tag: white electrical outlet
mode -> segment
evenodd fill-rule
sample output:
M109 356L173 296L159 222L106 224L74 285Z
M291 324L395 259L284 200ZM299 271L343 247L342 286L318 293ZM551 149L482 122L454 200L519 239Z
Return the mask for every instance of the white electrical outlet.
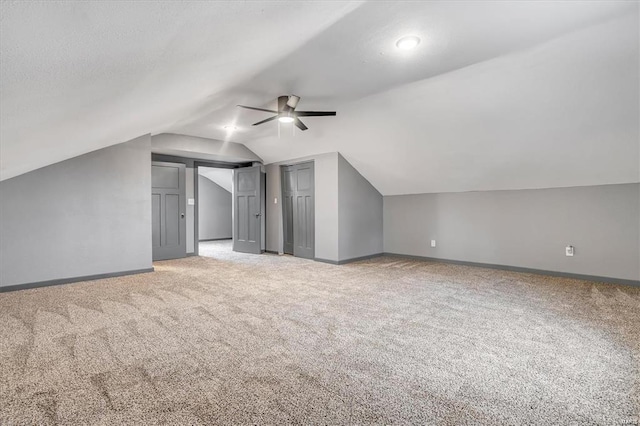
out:
M431 247L436 247L436 240L431 240Z
M569 245L570 246L566 246L565 250L566 256L572 257L573 255L574 257L575 249L573 246Z

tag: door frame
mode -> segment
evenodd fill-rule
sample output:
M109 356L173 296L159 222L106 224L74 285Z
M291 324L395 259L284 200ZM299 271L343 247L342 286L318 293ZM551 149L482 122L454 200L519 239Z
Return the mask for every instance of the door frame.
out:
M194 198L195 202L194 215L194 253L187 253L187 257L199 255L199 246L198 242L199 226L198 207L199 203L198 196L198 166L206 167L234 169L245 167L250 167L257 163L251 162L228 162L222 161L201 159L190 157L183 157L152 152L152 161L159 162L165 162L185 164L186 168L193 168L194 172Z
M214 161L198 160L194 160L194 198L195 202L194 215L194 256L199 256L199 192L198 185L199 175L198 168L201 167L235 169L247 167L251 167L253 163L230 163ZM233 215L233 206L232 208L232 217ZM233 238L233 231L232 233L232 240ZM233 190L232 192L232 198L233 196Z

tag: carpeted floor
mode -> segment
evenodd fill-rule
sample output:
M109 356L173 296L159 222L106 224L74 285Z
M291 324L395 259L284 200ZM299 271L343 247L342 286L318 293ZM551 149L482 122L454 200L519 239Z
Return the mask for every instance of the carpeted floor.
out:
M340 266L275 255L244 255L230 252L227 242L202 244L202 256L155 263L156 273L0 294L0 424L373 424L635 424L640 412L640 289L524 274L387 257Z

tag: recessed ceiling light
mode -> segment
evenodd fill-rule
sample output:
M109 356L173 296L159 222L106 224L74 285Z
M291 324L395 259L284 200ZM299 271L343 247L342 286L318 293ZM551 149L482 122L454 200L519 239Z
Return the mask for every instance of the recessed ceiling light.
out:
M278 118L278 120L282 123L292 123L294 120L294 118L289 116L283 116Z
M418 46L420 42L420 38L416 36L407 36L400 38L396 43L397 48L398 48L402 50L409 50L413 49Z
M225 130L230 132L233 131L237 130L237 127L233 125L226 125L222 128Z

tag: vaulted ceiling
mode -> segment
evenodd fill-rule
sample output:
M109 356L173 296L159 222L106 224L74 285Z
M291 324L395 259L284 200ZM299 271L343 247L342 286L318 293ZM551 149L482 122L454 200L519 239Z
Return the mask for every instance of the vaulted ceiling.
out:
M595 1L537 2L434 1L424 2L3 2L1 8L1 165L2 179L148 133L171 132L244 143L268 163L338 150L383 194L530 188L636 182L640 181L639 116L639 14L637 2ZM301 110L337 110L337 117L304 119L310 129L304 133L275 121L256 128L250 125L269 115L234 107L238 104L275 108L275 97L285 94L299 94ZM417 34L423 42L413 51L399 51L394 42L404 34ZM223 128L230 123L238 128L232 133Z

